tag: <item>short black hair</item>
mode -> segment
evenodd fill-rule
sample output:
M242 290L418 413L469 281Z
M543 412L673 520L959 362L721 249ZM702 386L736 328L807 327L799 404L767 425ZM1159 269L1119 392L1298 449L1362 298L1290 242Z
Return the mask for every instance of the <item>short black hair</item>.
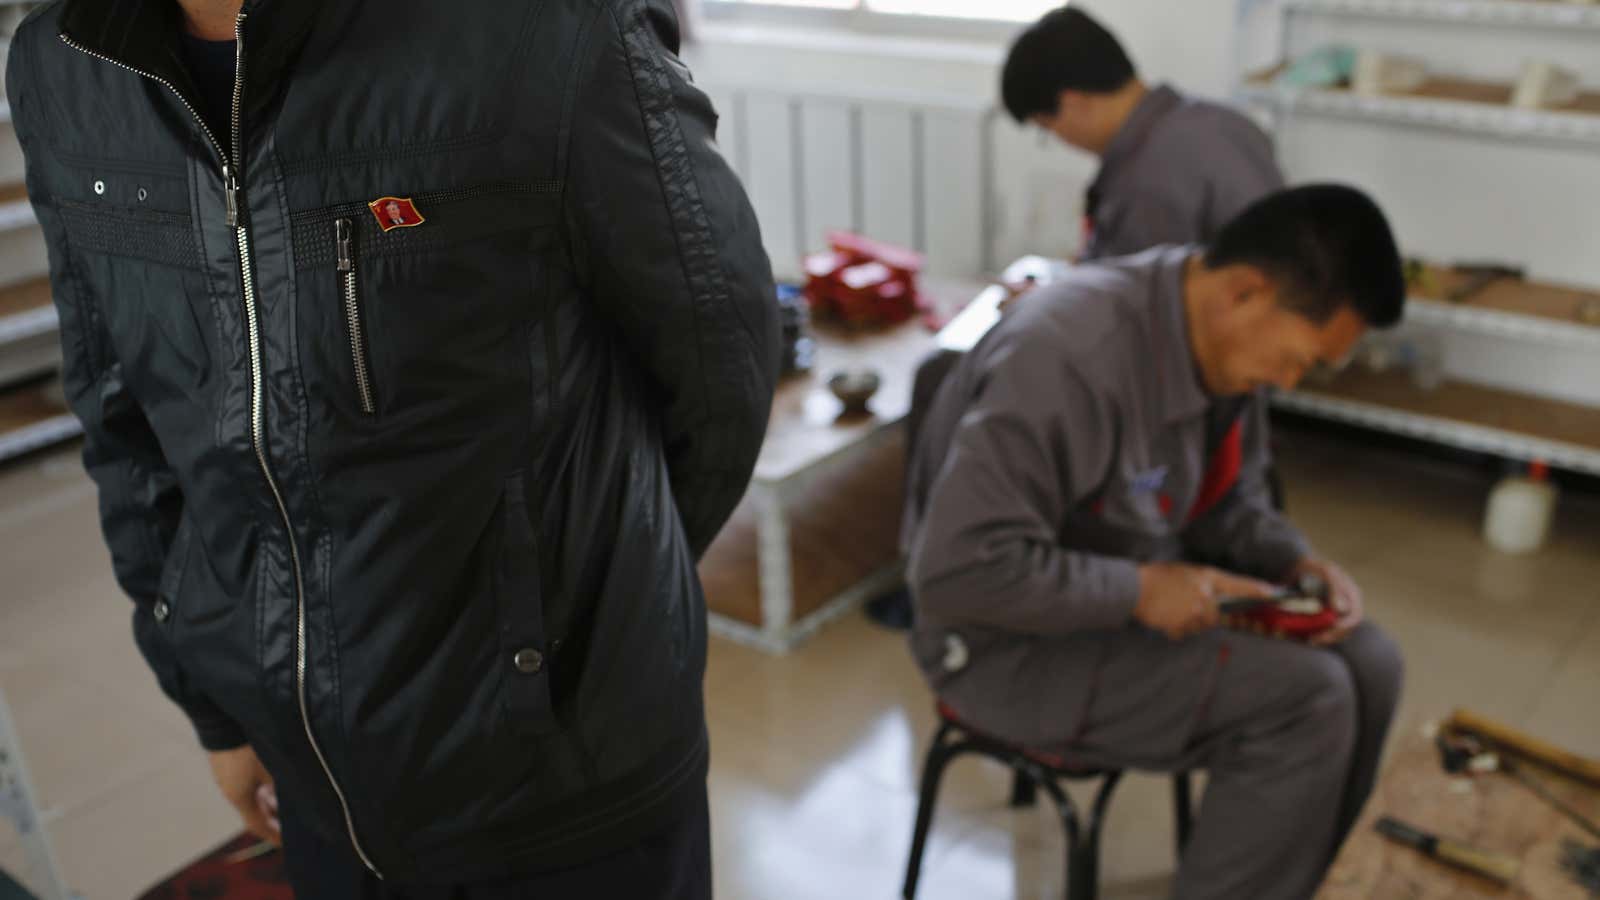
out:
M1093 93L1111 93L1127 85L1137 74L1134 65L1117 39L1095 19L1073 6L1064 6L1048 13L1022 33L1011 46L1002 72L1001 85L1002 100L1010 115L1021 124L1035 115L1056 112L1061 90L1072 90Z
M1371 198L1357 188L1336 184L1312 184L1279 191L1253 203L1224 226L1205 254L1205 263L1211 270L1238 263L1258 267L1277 284L1282 305L1321 325L1344 307L1351 307L1370 327L1387 328L1401 320L1406 294L1404 267L1393 233L1383 212Z

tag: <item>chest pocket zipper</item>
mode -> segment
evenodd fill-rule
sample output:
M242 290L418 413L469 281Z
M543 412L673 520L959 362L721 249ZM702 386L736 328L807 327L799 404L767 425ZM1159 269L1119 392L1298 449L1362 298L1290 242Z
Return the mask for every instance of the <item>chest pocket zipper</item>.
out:
M361 302L356 257L355 225L351 217L336 219L335 231L338 281L343 304L355 380L362 410L368 417L377 414Z

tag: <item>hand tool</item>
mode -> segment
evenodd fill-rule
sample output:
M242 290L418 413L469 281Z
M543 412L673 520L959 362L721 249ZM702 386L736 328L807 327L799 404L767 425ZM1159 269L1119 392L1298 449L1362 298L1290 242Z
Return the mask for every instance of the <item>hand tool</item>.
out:
M1537 738L1473 712L1457 709L1442 726L1452 733L1475 735L1501 752L1543 765L1551 770L1600 788L1600 762L1563 750Z
M1414 848L1426 855L1490 879L1507 884L1514 882L1520 870L1520 861L1503 855L1477 849L1461 843L1433 835L1386 815L1376 823L1376 830L1389 839Z

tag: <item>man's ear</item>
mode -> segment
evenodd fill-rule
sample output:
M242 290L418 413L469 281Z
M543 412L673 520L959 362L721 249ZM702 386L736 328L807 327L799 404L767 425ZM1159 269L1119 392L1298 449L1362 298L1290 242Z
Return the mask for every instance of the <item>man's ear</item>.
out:
M1253 303L1275 302L1276 294L1276 286L1270 277L1261 269L1253 265L1240 263L1226 267L1224 283L1230 306L1241 306Z

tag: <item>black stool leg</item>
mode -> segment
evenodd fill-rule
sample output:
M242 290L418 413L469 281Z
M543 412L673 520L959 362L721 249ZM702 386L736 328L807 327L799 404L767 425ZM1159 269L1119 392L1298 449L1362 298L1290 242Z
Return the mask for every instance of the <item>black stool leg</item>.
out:
M1013 784L1009 804L1012 808L1019 808L1032 807L1036 802L1036 795L1037 789L1035 781L1018 768L1014 773Z
M936 734L925 761L919 800L917 816L902 895L905 900L913 900L919 878L926 842L931 826L943 772L950 760L959 753L961 748L959 744L952 744L947 741L953 727L944 723Z
M1055 779L1045 778L1037 782L1054 800L1065 834L1067 850L1065 879L1067 900L1094 900L1096 892L1096 880L1095 863L1092 852L1081 834L1075 807L1070 797Z
M1092 809L1090 819L1082 840L1080 869L1084 872L1079 894L1072 900L1094 900L1098 895L1098 867L1101 836L1110 799L1122 776L1121 771L1111 771L1104 776Z
M1189 842L1192 830L1192 798L1191 777L1189 772L1185 771L1174 774L1174 804L1177 840L1177 851L1180 862Z

